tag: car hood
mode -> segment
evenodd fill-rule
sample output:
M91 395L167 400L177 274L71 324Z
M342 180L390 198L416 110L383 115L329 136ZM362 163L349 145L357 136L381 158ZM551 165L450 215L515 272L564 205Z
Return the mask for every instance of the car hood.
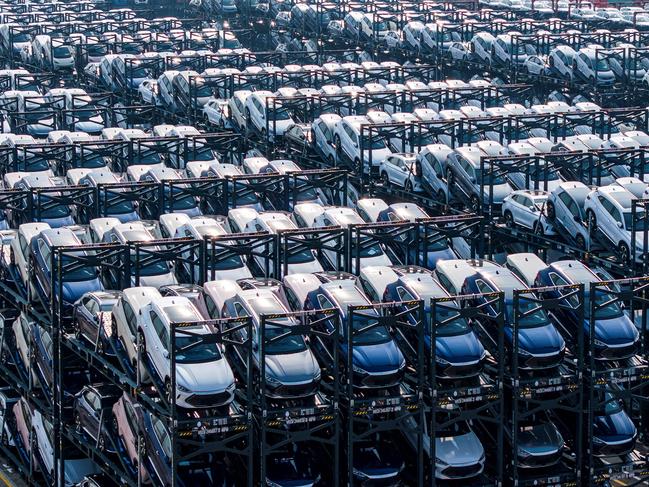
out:
M83 295L88 292L95 291L103 289L99 278L86 281L65 282L62 283L62 293L64 302L73 303Z
M543 354L558 353L563 347L565 343L563 339L553 324L530 328L519 328L518 332L519 344L521 348L534 354Z
M637 341L638 336L638 332L631 320L624 314L619 317L607 320L595 320L595 336L600 340L608 344L623 344Z
M376 373L397 371L400 365L403 361L403 355L392 339L387 342L373 345L354 345L352 351L352 356L353 364L368 372Z
M438 261L443 260L451 260L457 258L453 251L448 247L442 250L430 251L427 254L427 265L429 269L434 270Z
M27 132L31 135L38 137L42 137L46 136L53 130L54 130L51 123L53 119L45 119L41 121L44 123L35 123L27 125Z
M637 430L635 425L625 411L621 410L619 412L609 415L595 416L593 435L608 441L619 441L630 440L636 434Z
M268 128L269 128L269 132L274 133L280 136L284 134L288 128L294 124L294 121L290 119L286 120L278 120L274 123L271 121L269 121Z
M474 362L480 360L484 352L484 348L473 331L465 334L450 336L442 336L436 337L436 353L438 357L446 360L452 363L459 363Z
M314 260L310 262L290 264L288 264L287 269L289 274L304 273L311 273L324 271L321 265L314 257Z
M285 384L313 381L316 376L320 373L320 368L313 355L309 349L301 352L296 353L265 355L266 374L274 377L281 382Z
M58 228L70 225L74 225L74 220L71 215L63 217L57 218L42 218L38 221L49 224L51 228Z
M224 270L216 270L214 280L235 280L246 278L251 278L252 276L251 272L246 266L242 266L242 267L234 269ZM207 274L211 281L212 274L210 270L208 268Z
M372 154L372 165L377 166L387 158L387 157L393 153L387 148L382 149L368 150L364 151L365 158L365 162L369 163L370 159L369 155Z
M484 448L477 436L472 431L465 434L451 437L435 438L435 457L450 465L471 465L479 462L484 454Z
M545 455L557 452L563 447L564 442L562 437L554 425L550 423L540 423L529 427L518 433L518 449L534 455Z
M185 363L176 363L177 376L176 377L177 385L181 385L193 392L221 392L225 390L234 383L234 378L233 373L227 361L223 358L215 362L191 364Z

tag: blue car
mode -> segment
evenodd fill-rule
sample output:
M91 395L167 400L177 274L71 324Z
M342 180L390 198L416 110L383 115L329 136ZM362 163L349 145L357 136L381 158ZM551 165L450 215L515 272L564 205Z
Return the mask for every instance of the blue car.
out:
M51 290L51 248L57 246L82 246L81 242L70 228L45 229L36 237L32 239L30 246L34 265L35 278L34 286L42 302L48 303L53 295L58 299L59 285ZM74 303L88 292L104 290L96 267L75 265L76 266L64 269L62 276L62 296L60 296L63 311L71 314ZM65 266L75 262L64 253L61 265ZM86 251L80 250L74 254L80 257L87 255Z
M430 235L420 235L420 238L426 240L426 248L419 246L419 263L430 269L435 269L436 265L439 260L446 260L457 259L457 256L449 246L446 236L429 234ZM377 222L414 222L419 219L430 218L419 206L411 203L395 203L380 212L377 218ZM406 254L404 254L402 245L394 245L393 250L402 261L406 262ZM416 250L409 244L407 256L411 262L415 262ZM410 237L404 234L395 237L399 242L403 242Z
M456 307L457 303L445 303L445 306L437 308L435 317L437 321L435 334L436 366L437 376L445 378L463 378L475 376L482 370L483 362L486 357L486 351L466 319L460 316L458 311L449 310L449 305ZM431 298L445 298L450 296L432 276L423 269L411 268L409 272L396 270L401 275L397 281L388 285L383 300L393 302L417 300L423 300L426 318L426 323L430 322L432 313ZM424 338L426 350L431 350L431 328L426 325ZM414 324L417 318L410 312L407 319ZM405 312L407 307L403 306L400 312ZM410 337L416 340L415 336Z
M370 300L350 281L335 281L324 283L316 290L309 292L306 301L306 309L322 310L327 309L339 309L341 324L340 340L338 344L340 361L353 370L353 385L362 388L390 387L397 385L401 380L406 363L404 356L386 327L378 324L379 313L373 307L356 313L353 320L354 334L352 338L352 363L348 364L348 338L349 319L348 306L357 305L371 305ZM321 356L323 361L331 361L330 347L317 340L314 351ZM334 320L325 320L325 325L330 332L336 324Z
M518 323L518 368L525 370L532 370L552 368L558 366L563 359L565 351L565 342L545 311L534 303L529 301L521 300L519 311L526 314ZM497 292L505 292L505 325L504 332L505 346L511 350L513 344L514 330L513 290L528 288L511 270L504 268L482 268L472 275L466 278L463 288L463 294L481 294ZM491 340L497 340L497 330L488 322L485 327L493 329ZM483 311L495 316L497 311L489 305ZM479 304L487 304L487 298L477 298Z
M629 454L634 448L638 434L636 426L623 408L621 402L610 392L605 392L603 404L599 407L595 409L595 415L593 423L593 435L592 439L594 455L600 457Z
M600 287L601 292L596 292L595 301L596 306L605 305L595 311L594 336L594 350L595 358L599 360L617 360L632 357L636 352L639 339L639 332L629 317L625 314L620 305L613 295L607 293L605 287ZM585 284L585 295L583 329L586 343L590 343L591 324L590 319L590 283L602 281L595 273L581 262L572 260L555 262L540 270L536 279L536 286L561 286L571 284ZM572 329L568 331L575 334L578 329L579 316L577 312L562 308L554 311L558 320ZM579 305L578 296L574 295L563 299L574 308ZM558 291L547 292L550 298L561 298L562 294Z

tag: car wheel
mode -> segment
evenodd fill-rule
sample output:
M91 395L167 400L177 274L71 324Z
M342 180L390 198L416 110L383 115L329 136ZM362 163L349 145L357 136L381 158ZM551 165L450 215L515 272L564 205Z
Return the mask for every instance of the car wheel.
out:
M627 265L629 263L630 259L630 254L629 247L623 242L621 242L618 247L618 251L619 257L620 260L623 265Z
M581 234L578 234L575 239L576 241L577 247L581 250L585 250L586 248L586 242L584 238Z
M334 145L336 154L338 159L340 159L342 154L341 142L339 136L336 135L334 138Z
M103 434L100 434L99 436L98 443L98 447L100 451L104 452L106 449L106 442L105 438Z
M593 211L589 210L588 209L587 216L587 220L591 234L597 230L597 219Z
M387 187L391 184L390 183L389 177L387 173L383 172L381 175L382 184L386 187Z
M365 169L361 167L361 163L360 159L356 158L355 157L353 165L354 169L357 173L358 174L362 174L362 171ZM369 173L369 168L368 171Z
M76 429L78 433L81 433L82 431L81 418L78 412L76 411L75 410L74 417L74 424Z
M447 187L449 188L449 192L450 192L450 188L454 185L454 175L452 171L453 170L448 169L447 172Z
M252 122L250 113L248 109L245 109L245 116L246 124L249 128L250 127L252 126Z
M550 220L554 220L556 216L555 208L553 203L552 202L548 202L546 206L546 214L548 219Z
M504 215L505 223L505 225L509 228L513 228L514 226L514 221L512 213L510 211L506 211Z
M171 382L168 378L165 381L165 396L168 402L171 403L173 399L173 392L171 386Z

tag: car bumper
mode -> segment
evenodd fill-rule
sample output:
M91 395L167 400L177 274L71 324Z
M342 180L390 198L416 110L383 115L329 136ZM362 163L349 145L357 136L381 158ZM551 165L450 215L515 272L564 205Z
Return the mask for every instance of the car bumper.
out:
M438 479L461 479L470 478L480 474L483 471L484 467L483 463L474 463L476 464L461 466L455 466L451 465L443 467L436 468L435 477Z

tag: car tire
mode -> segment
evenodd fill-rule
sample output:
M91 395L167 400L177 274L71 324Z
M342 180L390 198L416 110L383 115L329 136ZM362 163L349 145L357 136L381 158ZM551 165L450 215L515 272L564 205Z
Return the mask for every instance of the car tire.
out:
M448 169L447 172L447 186L449 189L449 194L451 190L451 188L455 182L454 179L454 175L451 169Z
M626 243L622 242L618 245L618 252L619 258L621 262L623 265L627 265L630 261L630 253L629 248Z
M575 238L576 243L578 248L581 250L586 250L586 242L584 238L581 234L578 234Z
M390 182L388 174L385 172L384 171L381 175L381 180L384 187L388 187L390 186Z
M82 433L82 430L81 419L79 414L76 410L74 413L74 423L76 431L80 434Z
M475 195L472 195L470 199L470 206L472 211L477 213L480 209L480 202L479 198Z
M171 403L173 399L173 392L171 388L171 382L168 377L165 381L164 385L165 391L165 397L168 402Z
M533 226L533 233L536 235L543 237L545 236L543 226L540 221L536 221Z
M106 442L105 437L104 435L100 433L99 436L97 443L98 444L98 448L101 452L105 452L106 450Z
M334 157L331 155L329 155L327 159L329 164L332 168L335 167L336 167L336 163Z
M505 224L507 228L513 228L515 225L513 216L511 212L507 210L504 214L504 216Z
M546 205L546 215L549 220L554 220L556 216L556 213L555 208L553 203L548 201Z

